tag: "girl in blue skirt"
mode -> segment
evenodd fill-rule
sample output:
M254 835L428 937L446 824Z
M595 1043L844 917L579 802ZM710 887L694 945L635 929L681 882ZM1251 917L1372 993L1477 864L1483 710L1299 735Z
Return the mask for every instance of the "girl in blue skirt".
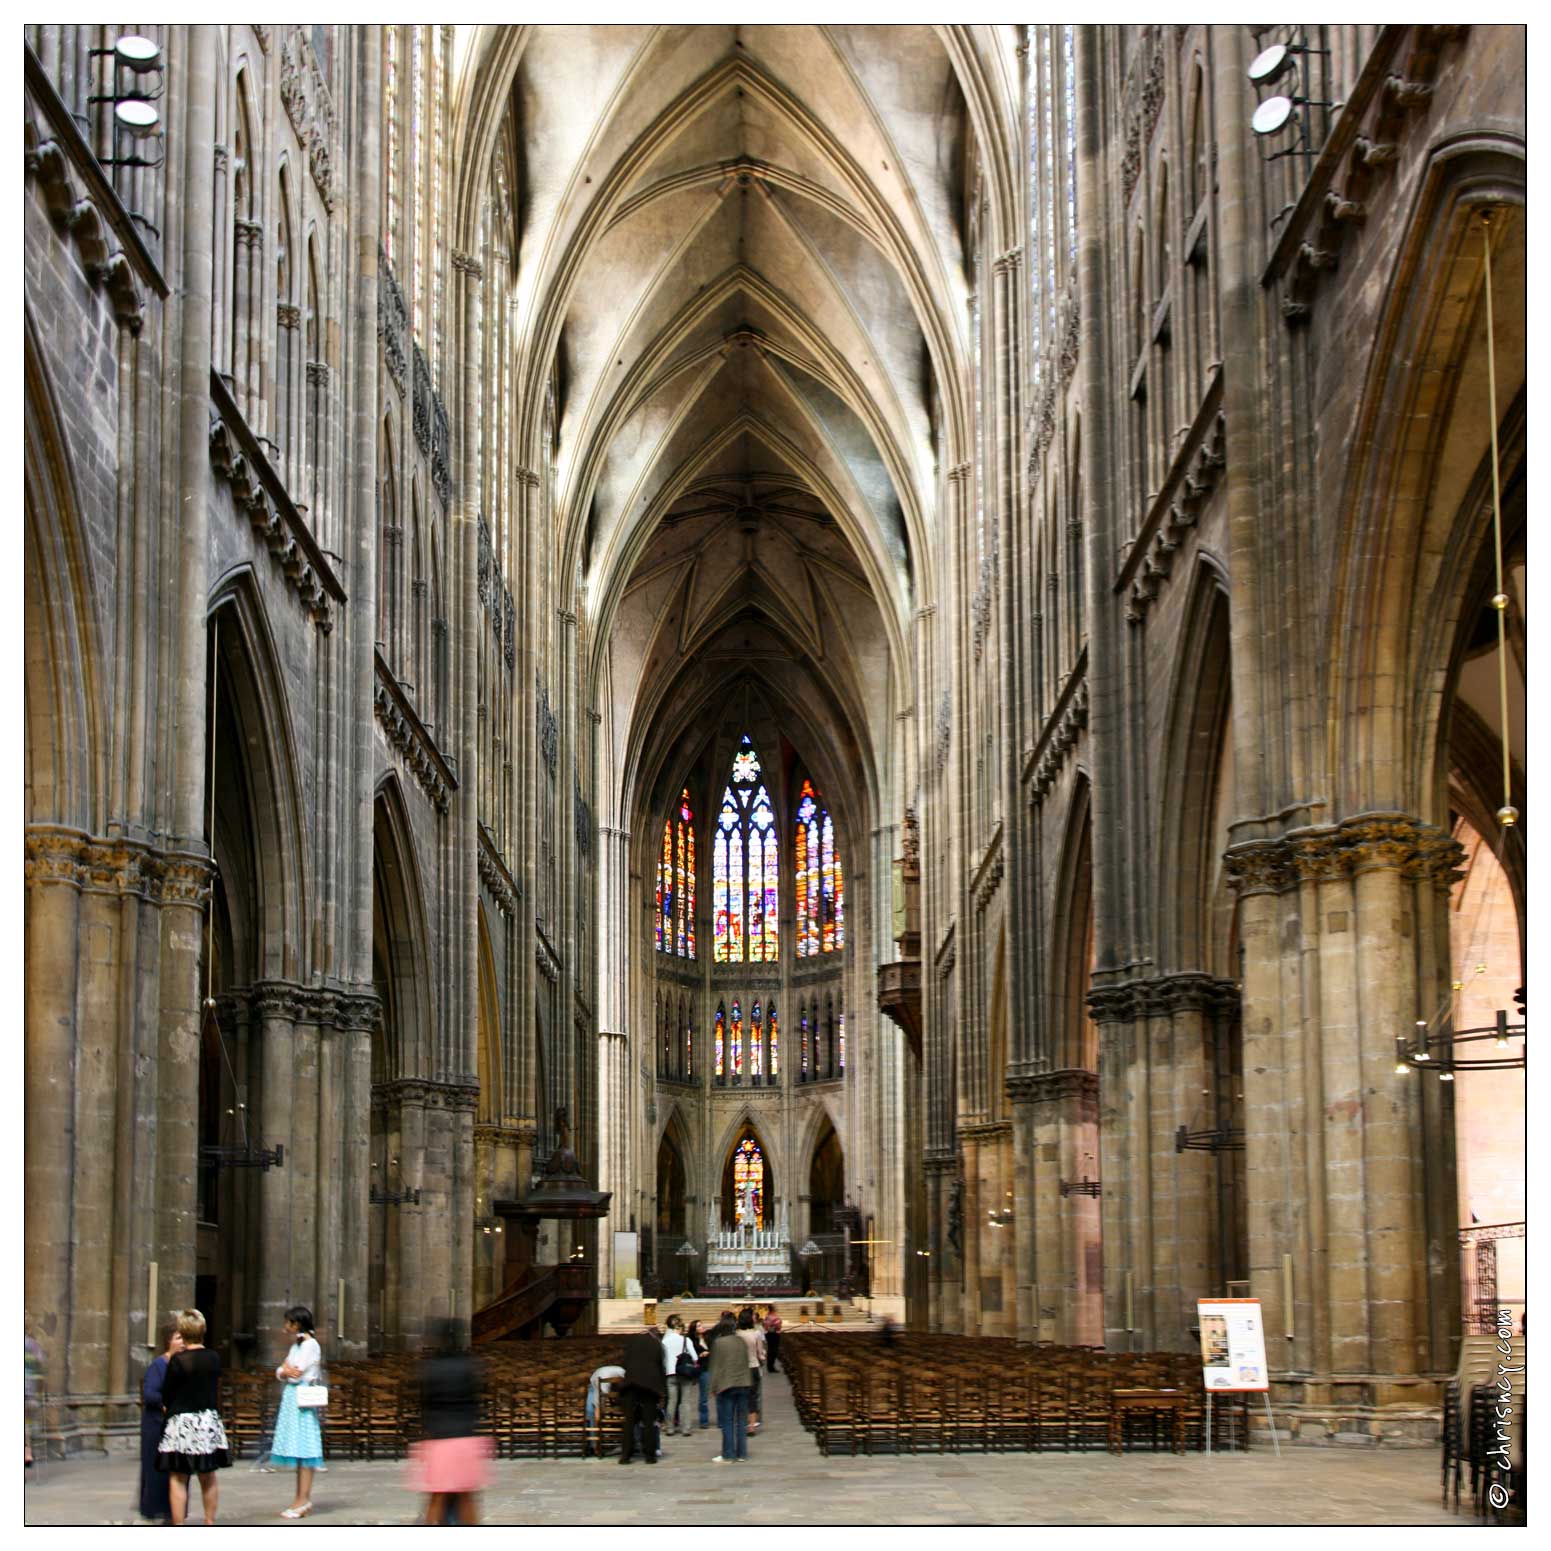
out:
M310 1493L314 1472L323 1462L320 1419L317 1409L299 1407L296 1393L303 1384L318 1384L321 1368L321 1350L314 1336L314 1321L310 1310L299 1304L287 1310L285 1328L293 1340L286 1360L275 1372L284 1385L274 1436L270 1465L279 1469L297 1467L296 1493L291 1505L282 1511L280 1517L293 1520L304 1518L313 1510Z

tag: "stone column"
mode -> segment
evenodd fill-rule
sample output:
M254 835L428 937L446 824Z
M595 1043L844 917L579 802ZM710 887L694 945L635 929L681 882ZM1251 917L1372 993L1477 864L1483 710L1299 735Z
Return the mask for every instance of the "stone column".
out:
M370 1215L374 1210L368 1201L372 1182L370 1133L372 1104L371 1055L372 1031L380 1023L381 1007L375 995L354 995L341 1001L340 1104L338 1120L341 1129L339 1218L342 1238L338 1262L346 1293L346 1310L337 1332L338 1349L343 1357L360 1358L367 1352L374 1312L370 1307Z
M1412 1080L1394 1073L1395 1039L1434 1014L1447 992L1441 956L1415 942L1420 922L1453 866L1457 847L1441 831L1399 814L1370 814L1229 850L1229 874L1240 894L1241 936L1245 942L1244 1067L1252 1289L1265 1305L1267 1330L1275 1335L1292 1322L1297 1336L1287 1360L1315 1381L1295 1395L1311 1404L1386 1403L1366 1376L1416 1374L1448 1365L1458 1290L1452 1254L1430 1254L1436 1243L1452 1251L1452 1238L1430 1226L1440 1198L1452 1199L1451 1155L1440 1134L1445 1117ZM1319 1115L1318 1168L1310 1211L1300 1210L1312 1167L1288 1133L1301 1127L1303 1110ZM1293 1258L1295 1307L1283 1308L1282 1255ZM1428 1306L1441 1302L1447 1323L1442 1328ZM1366 1377L1343 1385L1342 1375Z
M112 846L88 845L83 851L83 887L78 906L79 955L73 971L77 1003L77 1034L74 1053L74 1133L95 1153L114 1133L118 1030L119 886L140 870L127 849L117 854ZM113 1322L111 1304L114 1177L107 1167L83 1167L76 1172L71 1210L70 1313L68 1388L77 1397L109 1393L108 1353Z
M1132 1326L1145 1321L1151 1295L1147 1150L1149 1129L1148 1120L1145 1028L1138 1034L1139 1000L1130 983L1097 987L1088 995L1091 1015L1098 1028L1099 1068L1099 1174L1105 1190L1101 1198L1104 1344L1114 1350L1130 1350ZM1063 1136L1062 1167L1069 1170L1078 1161ZM1127 1319L1127 1280L1129 1276L1131 1317ZM1081 1179L1081 1169L1062 1177Z
M26 945L23 1182L29 1223L24 1242L24 1311L27 1328L44 1350L45 1382L51 1393L66 1393L70 1314L71 1209L75 1171L74 1057L77 1035L76 996L84 836L75 831L47 826L30 827L26 843Z
M157 1090L158 1095L157 1238L161 1296L167 1307L187 1306L193 1299L196 1245L198 1106L201 994L198 977L210 865L207 855L167 852L157 859L160 888L160 1015L158 1031Z
M296 1021L302 1010L295 988L280 982L267 982L255 987L255 1006L260 1022L259 1066L260 1090L254 1112L258 1118L255 1145L284 1148L283 1166L261 1172L259 1190L257 1336L261 1355L280 1348L283 1343L284 1312L301 1295L293 1280L294 1212L293 1083Z
M313 1218L313 1313L324 1334L325 1352L342 1357L338 1285L343 1276L341 1261L344 1195L343 1146L345 1135L343 1102L345 1087L346 1055L339 1000L334 993L325 991L313 995L316 1038L316 1102L315 1179L311 1202ZM350 1298L347 1291L345 1309L348 1316Z

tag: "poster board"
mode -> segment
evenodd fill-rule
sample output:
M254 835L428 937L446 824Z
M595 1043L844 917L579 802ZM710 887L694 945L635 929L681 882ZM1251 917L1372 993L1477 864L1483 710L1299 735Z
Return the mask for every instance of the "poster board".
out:
M1223 1298L1197 1301L1204 1383L1208 1392L1269 1392L1269 1378L1264 1339L1264 1326L1260 1300L1251 1298Z
M619 1298L640 1297L638 1257L639 1253L639 1238L636 1232L616 1231L613 1235L614 1273L614 1297ZM636 1284L633 1294L628 1288L631 1282Z

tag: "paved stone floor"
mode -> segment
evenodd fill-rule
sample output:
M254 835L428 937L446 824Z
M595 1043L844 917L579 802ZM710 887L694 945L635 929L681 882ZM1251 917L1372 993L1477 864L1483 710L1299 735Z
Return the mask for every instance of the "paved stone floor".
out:
M798 1422L784 1377L766 1378L769 1427L751 1441L748 1465L714 1465L720 1437L716 1429L668 1441L660 1464L620 1467L615 1460L505 1461L495 1464L495 1487L481 1499L484 1523L515 1525L957 1525L984 1524L1099 1525L1471 1525L1469 1511L1456 1516L1438 1507L1438 1461L1433 1450L1286 1449L1279 1461L1266 1449L1246 1455L1082 1454L823 1457ZM42 1479L25 1486L25 1513L28 1524L132 1524L137 1465L128 1458L98 1458L46 1465ZM403 1463L339 1461L315 1482L315 1515L292 1527L407 1524L416 1518L421 1502L405 1485ZM276 1513L290 1501L291 1477L259 1473L243 1462L221 1473L220 1522L232 1525L280 1525Z

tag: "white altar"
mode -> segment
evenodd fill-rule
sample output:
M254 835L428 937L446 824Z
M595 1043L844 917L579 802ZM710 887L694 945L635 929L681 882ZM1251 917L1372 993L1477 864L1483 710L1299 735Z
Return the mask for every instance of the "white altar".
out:
M741 1206L740 1221L730 1229L722 1226L719 1202L713 1202L708 1212L705 1284L709 1287L772 1293L792 1291L794 1284L791 1256L788 1208L783 1201L774 1228L752 1227L755 1217L752 1190L747 1190Z

